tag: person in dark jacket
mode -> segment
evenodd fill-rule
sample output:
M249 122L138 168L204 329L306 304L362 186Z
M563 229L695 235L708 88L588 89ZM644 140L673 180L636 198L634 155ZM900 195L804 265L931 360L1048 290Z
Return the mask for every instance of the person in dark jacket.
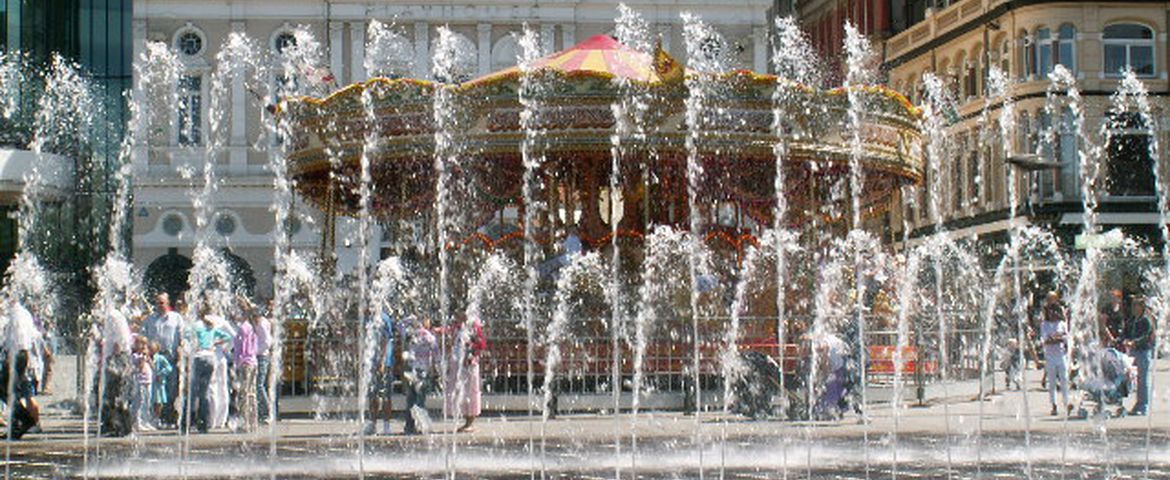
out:
M1124 345L1127 351L1134 359L1138 371L1137 380L1137 400L1130 413L1134 415L1146 415L1148 411L1148 404L1150 396L1150 369L1153 357L1154 341L1154 332L1153 323L1146 310L1145 299L1141 297L1134 297L1130 304L1131 315L1122 336Z

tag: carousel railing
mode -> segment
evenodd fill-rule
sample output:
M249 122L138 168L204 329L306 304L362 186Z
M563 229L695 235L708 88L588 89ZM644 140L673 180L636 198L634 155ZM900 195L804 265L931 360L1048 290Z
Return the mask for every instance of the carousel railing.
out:
M890 386L898 369L895 360L900 360L903 385L927 385L941 378L943 361L936 324L925 318L917 319L920 329L911 331L898 357L897 330L875 329L866 332L866 381L873 386ZM286 394L324 393L357 389L348 367L329 368L330 362L344 361L346 341L296 332L285 339L284 381ZM694 378L694 345L689 321L676 324L660 325L647 343L643 363L643 393L687 393ZM576 334L560 344L562 358L556 371L558 392L585 394L610 392L614 374L612 340L608 333ZM508 332L488 326L488 348L480 359L485 394L525 394L527 390L528 364L526 338L522 332ZM783 364L784 375L806 374L807 351L791 333L782 350L777 340L775 317L746 317L741 319L737 350L760 352ZM700 322L699 377L703 391L722 390L721 356L726 347L725 329L729 318L709 317ZM981 331L976 328L947 329L947 379L954 380L977 378L979 374ZM635 349L632 338L624 338L619 342L618 365L622 391L632 391ZM534 383L539 389L544 383L547 345L541 340L535 348L532 362Z

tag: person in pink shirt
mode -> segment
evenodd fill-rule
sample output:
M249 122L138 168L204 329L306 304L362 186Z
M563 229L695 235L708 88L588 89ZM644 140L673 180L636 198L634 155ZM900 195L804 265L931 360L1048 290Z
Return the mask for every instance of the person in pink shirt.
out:
M239 324L234 341L233 356L233 363L236 369L237 393L236 403L238 407L241 421L240 430L247 432L253 432L258 427L256 386L257 358L257 341L256 316L251 313L250 308L245 308L244 320Z

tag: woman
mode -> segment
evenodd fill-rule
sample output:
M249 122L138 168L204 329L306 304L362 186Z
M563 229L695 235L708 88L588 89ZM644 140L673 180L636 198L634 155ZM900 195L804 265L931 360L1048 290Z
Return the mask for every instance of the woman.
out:
M462 314L461 322L454 327L455 337L453 343L452 356L447 366L447 384L446 410L453 415L464 417L465 423L456 431L461 432L474 432L472 424L481 412L481 395L480 386L481 380L479 358L487 345L481 322L477 316L469 319Z
M232 346L229 342L236 336L236 331L222 315L209 315L208 318L215 329L225 333L229 340L217 344L215 348L215 355L209 388L210 394L210 403L209 428L221 428L226 426L229 414L230 390L229 365L228 366L229 353Z

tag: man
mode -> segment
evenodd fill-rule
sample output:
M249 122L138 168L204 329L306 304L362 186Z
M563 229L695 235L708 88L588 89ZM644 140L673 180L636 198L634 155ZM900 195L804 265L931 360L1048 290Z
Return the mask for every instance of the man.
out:
M160 345L160 352L171 365L179 365L177 355L181 332L183 328L183 316L172 308L168 294L164 292L155 295L155 309L146 320L143 327L143 333L147 339ZM178 369L174 368L165 382L169 390L166 395L167 401L162 410L162 417L157 420L169 424L176 422L178 416L174 406L178 385Z
M1137 400L1130 413L1139 416L1145 416L1148 412L1148 404L1150 396L1150 369L1154 344L1153 323L1146 311L1145 299L1141 297L1132 297L1131 302L1131 316L1122 335L1123 344L1129 354L1133 356L1138 371Z
M270 418L275 418L275 414L270 416L269 407L269 381L271 338L271 324L268 318L257 311L254 315L255 320L254 327L256 338L256 359L257 363L256 374L256 392L259 422L267 423ZM271 315L272 309L272 304L269 300L268 307L268 314Z
M175 360L176 353L183 322L182 316L172 309L168 294L164 292L155 296L155 309L146 320L143 329L143 333L150 341L159 343L162 351L171 361Z
M377 342L377 354L374 358L375 362L371 388L369 394L372 417L366 428L366 434L374 434L376 430L376 423L378 418L382 418L383 434L390 434L390 420L392 416L391 396L395 377L394 370L394 343L395 339L394 322L386 312L381 312L379 323L376 327L379 334L377 339L370 339Z
M192 422L200 433L206 433L211 422L210 386L216 360L216 347L232 340L233 336L216 327L211 315L203 308L200 313L200 321L194 324L188 334L188 339L192 350L192 383L189 399L192 403L189 410L195 414L194 421L188 418L182 427L184 431Z
M1051 415L1057 415L1056 390L1059 386L1061 390L1063 405L1067 405L1067 411L1071 414L1073 407L1069 400L1069 391L1067 357L1068 353L1067 342L1068 331L1064 309L1060 304L1059 294L1051 290L1047 295L1045 307L1043 307L1040 331L1045 357L1045 371L1047 378L1047 385L1051 407Z

